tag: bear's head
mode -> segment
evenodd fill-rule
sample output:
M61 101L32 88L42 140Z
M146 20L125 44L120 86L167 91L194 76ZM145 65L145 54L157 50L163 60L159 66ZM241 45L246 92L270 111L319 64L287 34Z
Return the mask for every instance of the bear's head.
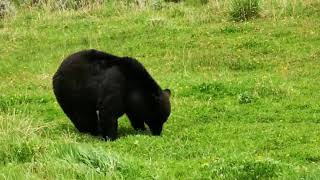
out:
M167 120L170 115L171 111L171 107L170 102L171 91L168 89L166 89L162 91L161 94L154 97L155 99L155 106L152 110L151 115L152 113L152 118L150 118L146 119L145 123L147 124L150 130L153 135L161 135L163 125Z

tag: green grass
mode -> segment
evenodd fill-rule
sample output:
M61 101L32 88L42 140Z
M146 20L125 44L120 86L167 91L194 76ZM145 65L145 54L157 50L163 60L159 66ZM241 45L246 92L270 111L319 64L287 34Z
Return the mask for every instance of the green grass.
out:
M161 1L161 9L154 9L150 3L143 7L128 3L107 2L95 8L63 11L54 11L37 7L32 8L18 7L16 15L0 21L0 179L261 179L320 179L320 49L320 1L310 0L281 4L286 1L261 1L261 18L239 23L230 21L227 1L210 1L206 4L194 5L182 2L178 3L168 3ZM125 116L119 120L119 128L120 138L113 142L106 142L94 137L78 133L56 103L51 86L51 77L65 56L71 53L85 48L95 48L121 56L127 55L139 59L163 88L170 88L172 92L172 112L161 137L152 137L150 133L134 132Z

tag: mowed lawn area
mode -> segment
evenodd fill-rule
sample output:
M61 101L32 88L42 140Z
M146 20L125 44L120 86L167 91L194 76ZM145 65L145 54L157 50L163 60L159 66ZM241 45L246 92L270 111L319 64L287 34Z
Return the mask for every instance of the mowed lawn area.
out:
M294 1L273 1L261 0L260 5L259 16L246 21L233 21L230 16L231 0L190 1L171 3L160 0L150 1L109 1L99 4L92 4L82 8L57 9L47 5L16 5L14 15L0 19L0 179L244 179L320 179L320 0ZM73 52L91 48L100 50L120 56L130 56L136 58L142 63L162 88L170 88L172 92L172 113L165 126L161 137L151 136L150 132L137 132L133 130L126 116L119 119L119 139L110 142L78 132L56 102L52 89L52 76L64 58Z

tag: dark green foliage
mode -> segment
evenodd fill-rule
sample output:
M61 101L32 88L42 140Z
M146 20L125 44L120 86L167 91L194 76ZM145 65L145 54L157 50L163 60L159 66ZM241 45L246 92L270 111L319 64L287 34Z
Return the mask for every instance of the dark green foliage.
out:
M246 92L241 93L238 98L238 100L240 104L244 104L251 103L253 101L253 97L250 93L246 91Z

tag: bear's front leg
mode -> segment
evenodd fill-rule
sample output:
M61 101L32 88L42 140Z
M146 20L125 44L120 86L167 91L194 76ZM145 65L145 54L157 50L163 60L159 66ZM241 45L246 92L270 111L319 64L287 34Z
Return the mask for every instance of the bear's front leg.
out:
M100 110L100 115L99 130L101 131L100 133L105 140L112 140L112 141L116 139L118 135L118 123L117 119L119 118L112 116L109 115L111 114L106 113L102 111L102 113Z
M130 121L133 128L137 131L145 131L146 129L146 128L143 121Z
M132 113L129 113L128 111L127 116L128 117L131 124L134 129L138 131L145 131L146 129L145 124L144 126L144 121L138 118Z

